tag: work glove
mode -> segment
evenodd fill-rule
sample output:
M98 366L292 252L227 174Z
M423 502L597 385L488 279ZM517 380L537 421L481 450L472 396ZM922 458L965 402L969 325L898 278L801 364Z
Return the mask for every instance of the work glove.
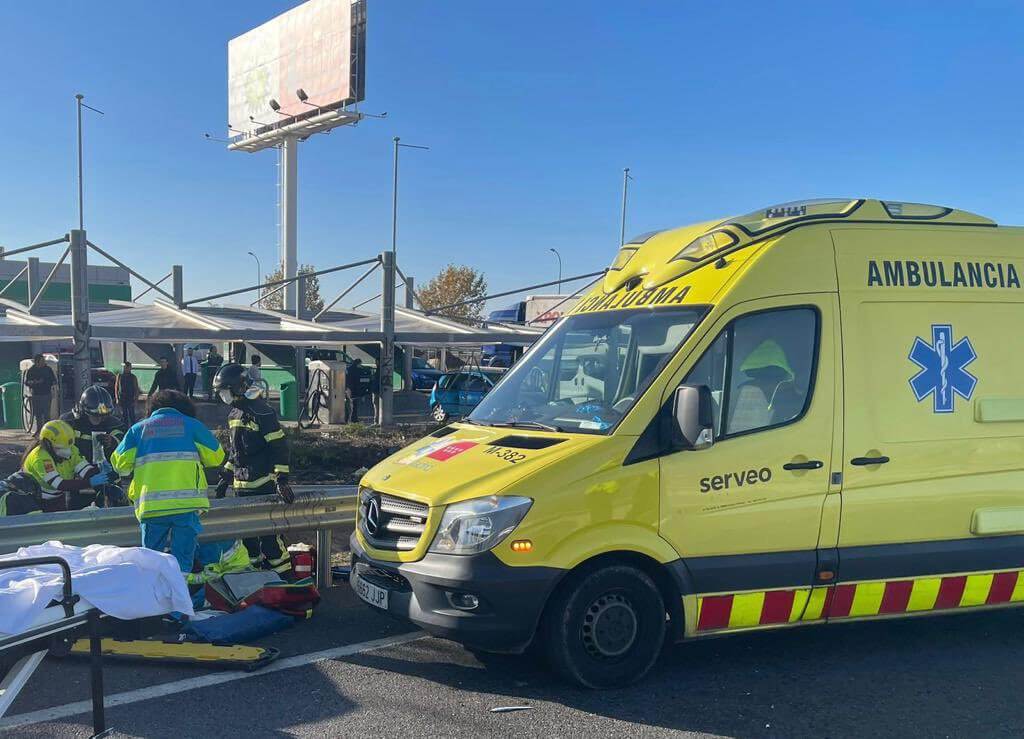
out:
M105 433L98 435L98 440L103 450L105 456L109 458L118 445L117 440L112 435Z
M215 498L220 499L225 498L228 488L232 483L234 478L232 470L222 469L220 475L219 481L215 488Z
M110 476L108 472L102 471L89 478L89 484L91 488L96 488L109 482Z
M287 477L279 474L275 481L276 489L277 493L283 502L290 505L295 502L295 494L288 481Z

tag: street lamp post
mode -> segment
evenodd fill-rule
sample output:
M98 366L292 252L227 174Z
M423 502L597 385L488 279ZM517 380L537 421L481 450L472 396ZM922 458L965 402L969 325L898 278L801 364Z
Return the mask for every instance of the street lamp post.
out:
M551 248L548 250L555 254L558 260L558 289L559 293L561 292L562 270L562 262L560 254L555 248Z
M409 148L425 150L429 150L428 146L413 145L400 143L400 137L396 136L393 139L394 146L393 163L393 192L392 215L392 252L397 255L397 216L398 194L399 172L399 148Z
M86 108L103 116L104 112L97 109L84 103L84 95L79 93L75 95L77 104L77 133L78 155L77 159L78 169L78 201L79 223L79 230L84 230L83 164L83 140L82 117L82 107Z
M260 261L257 255L253 251L249 251L248 255L252 256L256 262L257 266L257 272L258 276L257 280L257 284L262 286L262 274ZM262 287L259 287L257 306L262 308Z
M630 170L628 167L623 170L622 208L621 214L620 237L620 247L625 244L625 236L628 190L628 183L631 178L630 174Z

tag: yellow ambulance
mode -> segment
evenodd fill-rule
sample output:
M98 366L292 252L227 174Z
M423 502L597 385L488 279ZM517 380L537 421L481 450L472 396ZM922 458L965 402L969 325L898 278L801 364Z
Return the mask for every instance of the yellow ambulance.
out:
M599 283L538 341L467 418L437 431L374 467L361 481L356 529L351 539L354 591L368 603L476 650L517 652L537 643L560 674L588 687L618 686L639 679L652 667L665 641L802 625L1008 607L1024 602L1024 339L1024 232L961 210L914 203L847 199L785 203L738 217L645 234L623 246Z

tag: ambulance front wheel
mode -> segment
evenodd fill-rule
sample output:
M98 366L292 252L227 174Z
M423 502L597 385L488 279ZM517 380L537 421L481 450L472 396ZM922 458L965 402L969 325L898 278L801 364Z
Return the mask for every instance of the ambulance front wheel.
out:
M666 608L658 586L645 572L629 565L609 565L571 579L556 594L546 610L542 631L543 645L553 668L564 678L587 688L600 689L624 686L641 680L654 665L662 651L666 630Z
M440 403L437 403L432 410L432 417L435 422L440 423L445 423L448 419L448 414Z

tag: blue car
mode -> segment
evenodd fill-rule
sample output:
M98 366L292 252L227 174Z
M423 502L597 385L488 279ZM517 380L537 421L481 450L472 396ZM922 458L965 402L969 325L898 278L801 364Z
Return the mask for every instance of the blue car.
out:
M413 357L412 361L411 376L413 389L427 391L431 390L444 373L432 367L422 357Z
M443 423L452 418L458 418L469 414L497 382L503 374L501 370L489 368L474 368L448 372L441 376L432 390L430 397L431 416L437 423Z

